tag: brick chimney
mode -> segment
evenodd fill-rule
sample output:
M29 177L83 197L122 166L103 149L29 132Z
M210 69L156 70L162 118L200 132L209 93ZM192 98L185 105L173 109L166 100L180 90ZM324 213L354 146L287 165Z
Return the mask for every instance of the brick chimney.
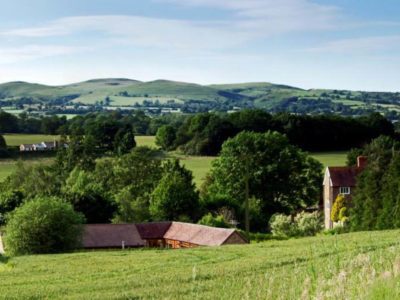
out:
M367 163L367 156L358 156L357 159L357 167L361 169L364 169L366 167Z

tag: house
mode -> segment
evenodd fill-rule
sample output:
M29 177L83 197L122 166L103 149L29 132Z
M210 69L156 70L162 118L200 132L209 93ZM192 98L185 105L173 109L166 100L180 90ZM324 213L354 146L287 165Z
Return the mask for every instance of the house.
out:
M361 171L365 168L368 159L364 156L359 156L357 159L357 165L348 167L327 167L325 171L323 186L324 221L325 228L329 229L333 228L334 224L331 220L331 211L336 197L340 194L344 195L346 198L351 199L352 194L356 185L356 178Z
M33 144L21 144L19 148L20 148L20 152L42 151L51 151L55 150L59 147L59 143L57 141L53 141L51 142L44 142ZM66 148L67 146L66 144L62 145Z
M34 149L33 144L21 144L19 148L20 148L20 152L30 151L34 151Z
M244 244L248 243L247 239L234 229L217 228L208 226L178 222L148 222L150 223L128 224L101 224L85 225L82 240L83 247L91 249L98 248L113 248L136 247L156 247L179 248L190 248L200 246L217 246L229 244Z

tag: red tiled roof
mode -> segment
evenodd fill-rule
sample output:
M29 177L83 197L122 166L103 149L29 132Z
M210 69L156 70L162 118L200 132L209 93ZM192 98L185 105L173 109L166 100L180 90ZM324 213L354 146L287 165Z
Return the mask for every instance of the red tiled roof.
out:
M353 166L351 167L328 167L329 172L333 187L340 187L338 186L347 187L354 187L356 184L356 178L358 174L362 171L362 168L358 168L358 167Z
M141 237L135 225L133 224L89 224L84 226L83 238L82 239L82 244L84 248L118 248L122 247L122 242L123 240L126 247L137 247L144 246L144 242Z
M235 229L218 228L195 224L176 222L172 222L171 226L165 234L164 237L166 239L176 240L180 241L187 242L198 245L211 246L215 246L222 245L235 231Z
M173 222L167 221L169 222L156 222L142 223L136 224L137 229L142 239L162 239L167 231L170 227L172 223Z

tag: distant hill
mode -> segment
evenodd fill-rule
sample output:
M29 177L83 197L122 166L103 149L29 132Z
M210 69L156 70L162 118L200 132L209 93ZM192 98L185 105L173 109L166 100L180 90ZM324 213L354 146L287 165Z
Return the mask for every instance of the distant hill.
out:
M147 82L121 78L91 79L84 82L60 86L52 86L23 82L13 82L0 84L0 102L3 106L10 105L38 103L52 105L81 103L87 105L128 106L134 105L138 106L143 105L165 106L169 105L191 107L190 111L223 110L229 110L235 107L243 108L248 107L262 108L274 112L287 111L295 113L336 113L344 115L357 115L377 111L387 115L392 118L397 118L400 112L400 93L372 92L316 89L306 90L285 85L264 82L231 84L203 85L165 80L159 80Z

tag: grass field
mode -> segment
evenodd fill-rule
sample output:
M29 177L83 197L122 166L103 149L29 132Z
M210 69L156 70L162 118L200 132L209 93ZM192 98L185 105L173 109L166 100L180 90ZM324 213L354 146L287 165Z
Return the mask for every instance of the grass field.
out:
M58 139L60 137L58 136L49 135L33 134L5 134L4 137L8 146L18 146L21 144L39 143L45 141L54 141L54 139Z
M270 241L257 244L174 250L132 250L92 251L67 254L26 256L0 260L0 298L9 299L169 299L380 299L400 299L400 258L399 231L383 231L381 232L364 232L331 236L323 236L283 241Z

